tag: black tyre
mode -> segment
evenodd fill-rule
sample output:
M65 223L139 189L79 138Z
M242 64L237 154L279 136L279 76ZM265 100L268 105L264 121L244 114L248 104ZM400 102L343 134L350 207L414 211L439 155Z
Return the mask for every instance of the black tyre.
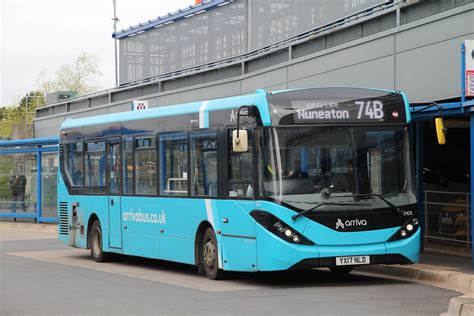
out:
M333 273L339 275L348 275L353 270L353 266L338 266L334 267L329 267L329 270Z
M218 246L216 237L212 228L207 228L204 234L203 239L201 254L202 265L205 273L208 278L212 280L218 280L224 278L224 270L219 269L218 262L219 255L218 254Z
M97 262L104 262L109 260L110 258L110 254L103 251L103 246L102 231L100 223L97 219L96 221L93 222L91 230L89 239L90 243L91 257Z

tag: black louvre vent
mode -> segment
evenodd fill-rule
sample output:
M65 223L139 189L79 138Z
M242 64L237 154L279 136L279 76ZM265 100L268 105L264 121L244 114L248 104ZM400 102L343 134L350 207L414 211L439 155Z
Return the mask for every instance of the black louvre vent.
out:
M59 234L62 235L68 235L68 203L66 202L59 202Z

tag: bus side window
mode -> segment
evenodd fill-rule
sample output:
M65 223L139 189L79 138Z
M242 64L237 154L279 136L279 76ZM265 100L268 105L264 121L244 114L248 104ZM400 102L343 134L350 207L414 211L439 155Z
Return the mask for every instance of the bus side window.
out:
M145 138L135 138L135 190L137 195L157 195L157 162L155 141L156 141L155 137L149 137Z
M105 166L106 166L105 143L104 141L98 141L86 143L85 168L85 183L86 191L90 193L105 193L106 187Z
M108 151L108 171L109 179L108 177L109 195L120 195L121 181L121 152L120 147L121 149L121 144L119 139L110 139L107 141Z
M83 142L78 142L76 143L69 143L64 145L65 149L65 155L64 159L65 165L69 180L71 186L76 187L82 187L84 183L83 160Z
M122 156L123 162L122 164L123 168L123 194L134 194L133 187L134 183L133 176L134 171L133 154L133 137L126 137L128 138L123 138L122 142L123 146Z
M217 170L217 141L216 132L199 132L191 135L191 194L194 196L217 196L218 183Z
M234 152L232 149L232 130L229 130L228 138L229 142L229 197L254 197L253 178L254 165L253 158L253 131L248 130L248 152Z
M186 133L174 133L172 134L166 134L160 135L160 194L167 195L188 195L188 138Z

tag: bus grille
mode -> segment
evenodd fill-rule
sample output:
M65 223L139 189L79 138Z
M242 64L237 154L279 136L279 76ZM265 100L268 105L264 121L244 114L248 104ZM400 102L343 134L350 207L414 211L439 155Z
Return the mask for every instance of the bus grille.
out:
M59 202L59 234L62 235L68 235L68 203L66 202Z

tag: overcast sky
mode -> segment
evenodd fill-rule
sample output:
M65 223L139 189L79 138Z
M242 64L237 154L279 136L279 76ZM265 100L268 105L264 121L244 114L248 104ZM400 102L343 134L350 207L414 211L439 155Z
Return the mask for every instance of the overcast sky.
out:
M114 44L111 36L113 31L113 0L0 0L0 105L9 105L35 87L35 78L43 69L47 69L50 76L54 75L59 66L69 63L81 52L89 52L96 56L104 76L99 82L103 89L114 87ZM195 0L117 0L117 14L120 19L118 30L140 23L194 4Z

